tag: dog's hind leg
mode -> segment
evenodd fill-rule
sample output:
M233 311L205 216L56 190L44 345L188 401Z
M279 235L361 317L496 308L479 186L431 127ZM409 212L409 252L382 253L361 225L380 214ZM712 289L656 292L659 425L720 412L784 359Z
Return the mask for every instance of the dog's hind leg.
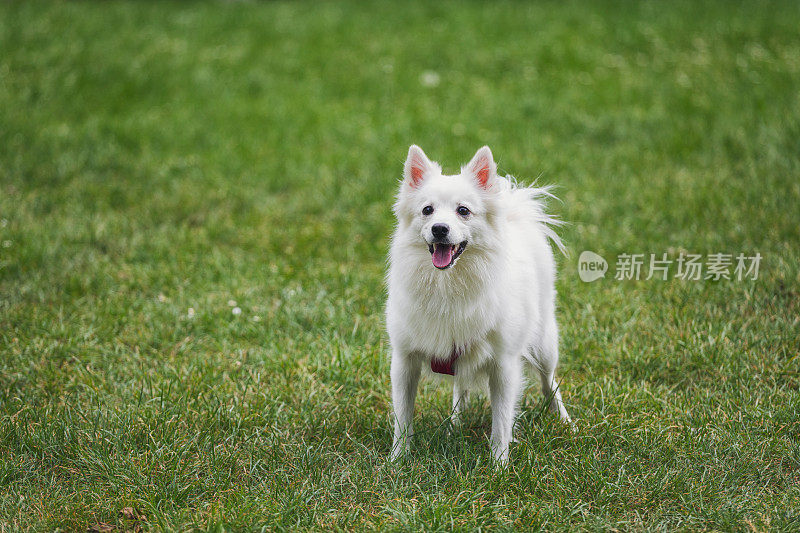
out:
M540 371L540 375L542 387L542 392L545 398L549 403L548 407L551 412L558 416L561 421L568 424L572 423L571 419L566 409L553 372L546 374Z
M456 376L454 379L453 389L452 410L450 419L451 423L454 428L460 427L462 422L462 413L466 406L469 400L469 391L464 384Z
M548 406L550 411L559 417L561 421L568 424L572 424L571 419L565 407L555 376L555 369L559 358L558 347L557 330L554 321L552 325L538 350L532 350L532 355L534 359L533 363L539 373L543 393L545 400L549 402Z

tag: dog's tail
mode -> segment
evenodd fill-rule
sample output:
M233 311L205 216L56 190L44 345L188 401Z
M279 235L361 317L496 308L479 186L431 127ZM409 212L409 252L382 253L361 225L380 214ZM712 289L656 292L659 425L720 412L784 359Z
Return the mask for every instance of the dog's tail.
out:
M549 214L545 211L546 204L549 199L559 200L551 191L553 187L549 185L545 186L537 186L535 182L532 186L520 185L513 176L506 176L505 180L513 202L523 215L531 218L540 228L545 236L551 240L563 255L568 256L567 249L554 228L562 226L566 223L557 217Z

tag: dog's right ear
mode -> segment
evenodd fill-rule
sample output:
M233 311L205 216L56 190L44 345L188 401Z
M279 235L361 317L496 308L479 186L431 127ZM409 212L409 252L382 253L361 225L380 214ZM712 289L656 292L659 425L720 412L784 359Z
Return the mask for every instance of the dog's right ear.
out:
M427 157L421 148L416 145L411 145L409 149L404 169L404 180L410 187L414 188L420 185L426 174L436 166L427 158Z

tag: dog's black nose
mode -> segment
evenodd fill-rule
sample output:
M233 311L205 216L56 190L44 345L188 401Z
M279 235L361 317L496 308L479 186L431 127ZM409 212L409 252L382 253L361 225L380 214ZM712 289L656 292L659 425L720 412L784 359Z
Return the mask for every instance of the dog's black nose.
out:
M434 224L432 227L432 233L435 238L441 239L447 236L449 231L449 226L445 224Z

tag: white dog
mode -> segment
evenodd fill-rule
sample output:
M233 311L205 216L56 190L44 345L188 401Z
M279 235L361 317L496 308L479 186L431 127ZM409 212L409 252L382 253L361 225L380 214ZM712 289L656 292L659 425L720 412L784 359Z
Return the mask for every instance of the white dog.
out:
M484 388L487 381L492 411L491 445L494 457L501 465L507 462L517 403L523 387L523 367L525 360L539 372L543 393L550 401L550 409L566 423L571 423L553 375L558 361L558 333L555 312L555 264L548 237L562 249L561 242L550 226L557 221L544 213L541 197L549 195L546 189L520 186L512 179L497 176L491 149L483 146L458 175L443 175L439 165L430 161L417 145L409 148L403 179L394 209L398 221L391 245L388 279L387 325L392 349L391 372L395 427L391 458L397 458L409 450L415 400L421 369L429 365L433 372L454 375L452 422L457 425L470 388Z

